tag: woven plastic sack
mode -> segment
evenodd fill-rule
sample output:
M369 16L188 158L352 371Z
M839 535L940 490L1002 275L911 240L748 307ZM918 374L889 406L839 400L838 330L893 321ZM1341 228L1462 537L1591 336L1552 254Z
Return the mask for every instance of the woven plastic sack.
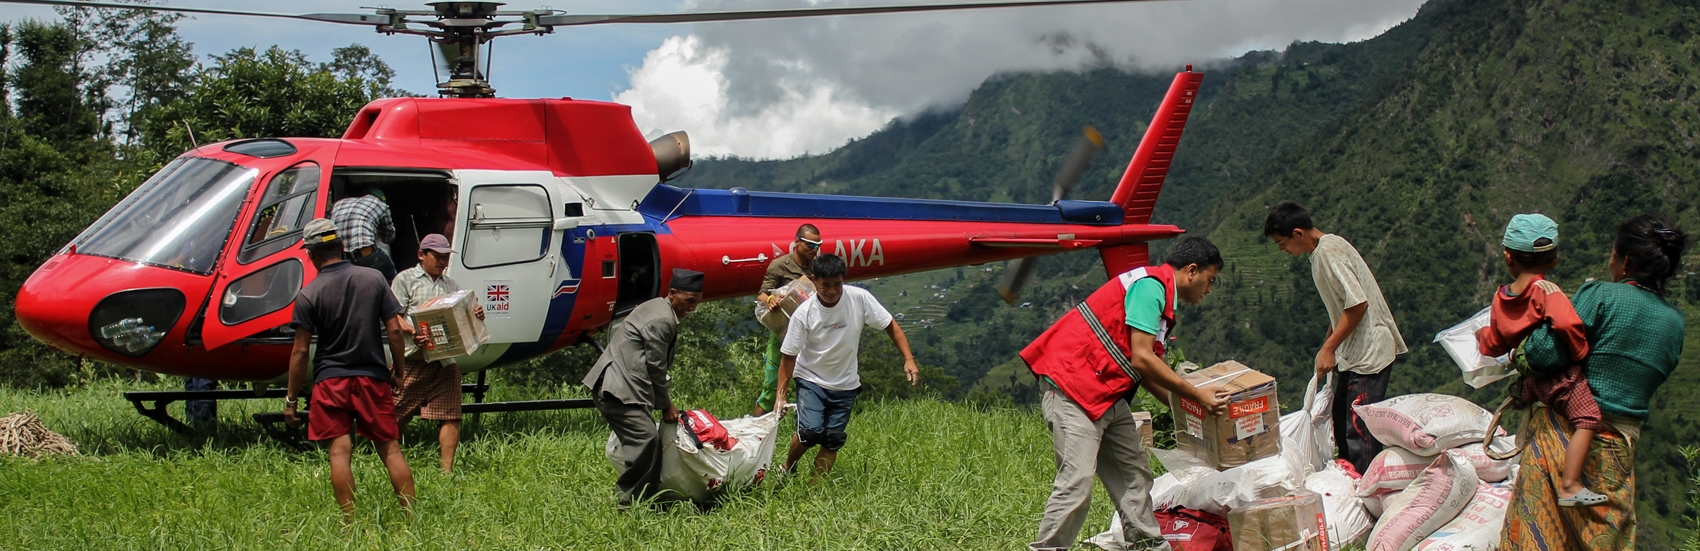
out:
M1400 494L1404 490L1379 490L1372 494L1367 496L1360 496L1359 500L1371 517L1380 518L1387 509L1387 505L1392 499Z
M1478 341L1475 334L1478 330L1490 324L1491 308L1485 308L1468 319L1438 333L1433 341L1439 343L1462 370L1464 382L1474 388L1480 388L1514 374L1509 354L1496 357L1483 356L1479 351Z
M1474 468L1463 454L1454 450L1448 450L1420 475L1412 484L1386 504L1386 510L1371 533L1367 551L1408 551L1456 517L1468 506L1476 491L1479 483Z
M1178 490L1179 496L1171 498L1172 505L1224 515L1233 508L1265 499L1282 496L1302 486L1308 467L1297 443L1283 439L1281 455L1266 458L1222 471L1215 471L1194 456L1174 450L1151 450L1167 470L1174 474L1183 487Z
M1385 445L1400 447L1419 455L1436 455L1445 450L1481 441L1492 418L1491 413L1464 398L1444 394L1422 393L1399 396L1373 404L1354 406L1355 410L1372 435Z
M1354 481L1346 471L1334 464L1325 469L1309 476L1304 483L1304 488L1322 496L1327 519L1331 549L1338 550L1364 541L1373 527L1373 522L1360 499L1355 494Z
M1506 513L1513 493L1513 483L1488 484L1479 482L1476 493L1466 508L1456 518L1444 525L1416 546L1416 551L1494 551L1500 542Z
M698 502L710 502L728 491L759 485L771 464L775 449L781 412L774 411L759 417L748 416L719 422L735 442L729 450L722 451L711 446L699 444L690 429L681 424L659 426L662 443L662 466L659 487L683 498ZM619 458L620 443L611 433L606 448L607 458L619 469L623 463Z

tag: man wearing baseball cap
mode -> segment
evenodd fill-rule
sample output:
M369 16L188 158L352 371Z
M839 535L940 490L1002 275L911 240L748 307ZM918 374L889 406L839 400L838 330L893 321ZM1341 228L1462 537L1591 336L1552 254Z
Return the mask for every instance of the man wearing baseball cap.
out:
M298 396L306 381L310 354L314 379L308 424L309 440L330 441L329 456L334 497L350 520L354 507L354 482L351 466L353 432L374 442L403 508L411 509L415 493L412 475L398 443L399 432L393 413L394 406L390 382L393 370L385 356L386 337L393 358L403 358L405 337L401 307L378 271L353 265L343 259L344 244L334 223L323 218L310 221L304 228L304 246L319 275L296 295L291 325L296 331L289 367L285 420L290 427L298 426ZM311 352L317 334L317 353Z
M679 412L670 399L668 372L671 368L680 320L695 310L702 295L704 273L676 267L673 271L667 294L640 304L611 333L607 347L583 381L590 390L597 409L605 418L619 444L618 453L623 463L616 481L617 496L622 507L657 494L661 475L662 443L653 415L655 409L663 410L663 423L678 424Z
M402 424L415 415L440 422L439 441L441 452L440 468L445 473L451 472L455 453L458 443L462 401L461 374L454 358L427 363L418 348L427 345L427 334L415 332L412 342L407 343L407 353L398 372L395 417ZM419 264L398 274L391 284L391 289L405 312L409 313L430 299L461 291L459 284L444 273L454 252L445 236L431 233L421 240L418 255ZM475 313L479 319L485 319L482 305L476 305ZM412 321L409 316L403 325L412 329Z

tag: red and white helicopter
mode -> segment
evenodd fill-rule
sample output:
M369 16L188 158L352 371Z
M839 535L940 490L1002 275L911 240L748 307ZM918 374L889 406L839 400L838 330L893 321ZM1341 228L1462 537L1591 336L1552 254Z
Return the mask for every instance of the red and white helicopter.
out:
M1122 0L1076 0L821 8L625 16L564 14L553 10L503 11L496 2L433 2L428 10L377 9L367 14L270 14L214 9L49 0L0 0L4 2L282 17L374 26L379 33L425 35L454 60L440 98L384 98L363 107L340 138L266 138L208 144L180 155L39 267L16 294L16 319L33 336L60 351L163 374L231 381L271 381L285 375L292 337L287 327L295 294L317 273L300 247L301 227L339 199L376 188L385 191L399 230L391 255L401 263L414 258L420 234L446 232L459 251L447 273L482 297L491 342L459 365L475 371L540 356L578 342L640 302L660 295L672 267L705 271L704 300L754 295L769 260L784 253L799 223L814 223L829 240L822 250L845 257L856 280L1095 248L1111 275L1148 263L1146 242L1182 234L1178 227L1148 223L1203 75L1188 69L1177 74L1109 202L1065 200L1067 191L1102 144L1090 130L1057 179L1054 205L1030 205L678 188L666 183L690 165L688 141L682 131L648 142L623 104L571 99L497 99L480 71L481 46L499 36L548 33L559 27L606 23L671 23L1096 3ZM1030 262L1017 261L999 288L1010 301L1030 271Z

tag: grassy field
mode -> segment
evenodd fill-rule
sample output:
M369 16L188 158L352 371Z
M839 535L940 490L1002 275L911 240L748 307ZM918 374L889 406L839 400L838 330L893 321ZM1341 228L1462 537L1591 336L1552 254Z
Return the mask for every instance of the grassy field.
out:
M594 411L490 414L468 423L453 476L437 471L434 427L416 422L405 431L406 455L415 470L420 500L414 520L400 515L380 465L368 444L356 449L357 511L355 523L345 527L331 498L326 455L321 451L300 453L268 439L249 418L252 413L282 406L275 400L224 402L218 431L195 436L179 436L136 414L119 395L124 390L167 387L104 382L60 393L0 390L0 414L29 409L82 448L83 457L41 460L0 459L0 548L33 549L438 549L1014 549L1032 538L1054 472L1049 434L1035 412L1015 409L984 409L929 400L865 404L852 419L850 440L833 475L813 482L804 477L774 479L706 511L693 506L618 511L612 491L613 469L602 455L608 429ZM1084 537L1105 528L1111 512L1100 488ZM693 404L730 417L739 398L719 397ZM532 398L513 390L500 399Z

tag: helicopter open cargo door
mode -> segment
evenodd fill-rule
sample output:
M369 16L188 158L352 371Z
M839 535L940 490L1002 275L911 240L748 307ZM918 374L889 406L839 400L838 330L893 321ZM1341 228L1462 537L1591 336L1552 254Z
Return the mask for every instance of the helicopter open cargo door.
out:
M542 336L556 279L573 278L558 252L565 224L557 224L562 206L553 198L559 195L552 173L539 171L493 171L467 170L455 172L461 195L454 245L459 260L451 263L448 274L464 288L478 294L486 313L486 326L492 344L536 342ZM492 347L491 353L499 353L502 347Z
M326 212L331 162L338 148L337 144L302 144L299 152L282 140L256 140L229 145L227 151L243 143L275 142L275 150L253 149L261 156L252 166L261 173L248 194L234 228L221 253L216 279L200 323L202 341L208 350L286 326L292 320L294 299L307 280L317 273L301 244L303 225ZM276 337L288 337L288 331L278 331Z

